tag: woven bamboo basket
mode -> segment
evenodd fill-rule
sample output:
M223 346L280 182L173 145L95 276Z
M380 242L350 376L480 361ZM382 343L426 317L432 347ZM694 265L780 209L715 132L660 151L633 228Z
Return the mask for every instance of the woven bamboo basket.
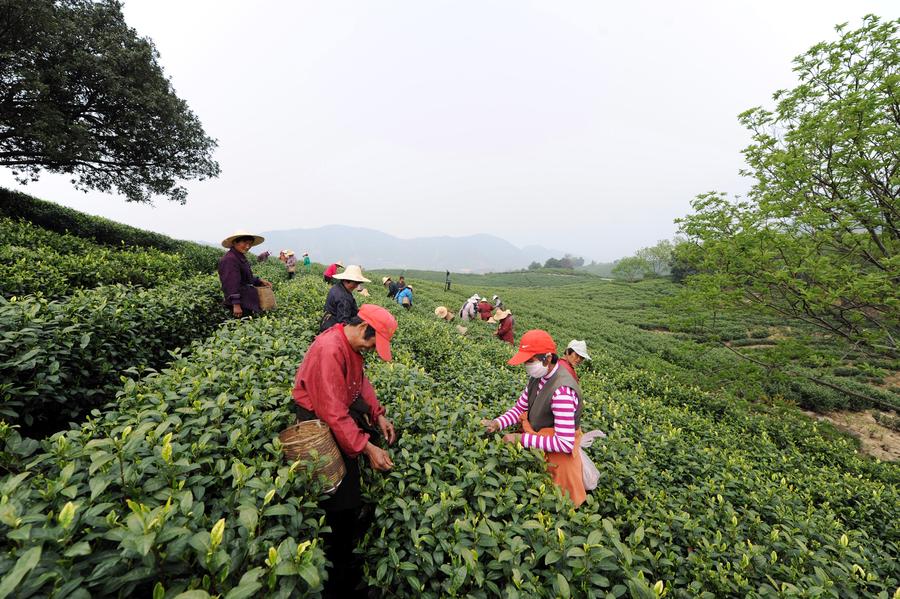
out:
M274 293L271 287L263 286L256 287L258 294L260 310L265 311L273 310L276 306L276 302Z
M343 459L328 425L320 420L309 420L296 423L283 431L279 434L285 456L292 462L298 460L305 461L313 459L313 451L317 454L316 474L323 476L328 480L331 486L326 492L333 493L338 487L346 474L346 470Z

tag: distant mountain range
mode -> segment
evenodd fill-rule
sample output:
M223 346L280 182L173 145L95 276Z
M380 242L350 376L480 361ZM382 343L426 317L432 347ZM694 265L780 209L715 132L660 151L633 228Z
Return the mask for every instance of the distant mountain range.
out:
M338 225L330 225L317 228L260 232L265 239L263 244L253 249L254 254L269 250L276 257L281 249L293 249L298 255L307 250L313 261L327 264L339 260L346 264L359 264L365 269L413 269L477 273L527 268L532 261L544 262L547 258L563 256L563 252L534 245L520 248L496 236L485 234L457 237L444 236L401 239L376 230Z

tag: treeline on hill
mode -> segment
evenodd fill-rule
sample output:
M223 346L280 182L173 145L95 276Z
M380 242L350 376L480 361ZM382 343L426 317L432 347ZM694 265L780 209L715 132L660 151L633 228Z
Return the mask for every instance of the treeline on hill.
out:
M436 302L446 297L440 284L413 281L420 295L411 313L377 294L370 298L392 309L401 324L393 341L394 363L369 359L370 377L401 435L392 453L396 468L386 475L365 471L364 495L375 511L374 525L359 547L366 560L368 581L382 596L629 597L829 596L891 598L900 581L896 557L900 502L896 467L860 457L847 440L822 438L815 425L796 414L760 415L735 398L706 393L641 368L595 369L582 372L586 401L582 427L604 429L609 437L588 450L600 471L599 486L579 510L571 509L544 472L543 458L484 434L477 421L508 409L524 383L521 371L504 365L513 349L491 337L484 323L473 323L466 337L431 314ZM292 419L290 392L294 372L313 336L327 288L318 277L303 277L278 285L279 309L263 317L231 322L178 356L169 368L121 386L116 405L36 446L3 428L0 455L9 471L0 481L5 500L0 520L3 547L0 575L19 596L150 596L162 599L186 597L320 596L325 573L318 483L311 478L309 464L284 462L277 435ZM524 313L541 313L541 297L523 289L517 303ZM583 326L584 313L571 313L565 326ZM472 288L451 293L458 300Z
M23 434L40 436L57 430L113 398L124 376L133 377L146 369L159 368L172 359L168 352L209 334L223 319L217 277L211 273L222 250L182 241L88 215L7 190L0 190L0 257L0 331L0 414L7 423L21 426Z

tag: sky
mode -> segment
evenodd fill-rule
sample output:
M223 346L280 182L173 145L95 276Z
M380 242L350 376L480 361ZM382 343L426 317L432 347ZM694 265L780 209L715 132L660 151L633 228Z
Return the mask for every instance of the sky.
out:
M773 92L796 85L791 60L817 42L836 39L835 24L846 22L855 27L868 12L887 18L900 17L900 2L893 0L598 1L402 0L330 1L124 0L126 22L155 43L164 71L219 145L215 155L223 172L217 180L186 183L189 194L186 206L160 198L153 205L127 204L121 196L75 190L64 176L44 174L36 184L17 185L9 171L0 169L0 184L80 210L185 239L217 242L238 228L256 232L340 224L373 228L403 238L491 233L520 246L539 244L603 262L617 259L676 234L674 219L689 213L691 198L710 189L744 195L753 182L739 175L750 134L738 124L737 115L754 106L771 106Z

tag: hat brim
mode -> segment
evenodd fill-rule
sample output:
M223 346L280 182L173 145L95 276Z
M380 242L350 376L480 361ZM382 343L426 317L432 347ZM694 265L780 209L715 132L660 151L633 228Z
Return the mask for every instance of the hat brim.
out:
M379 356L383 361L388 362L392 361L392 357L390 340L376 331L376 350Z
M361 283L366 283L371 282L368 278L362 277L355 278L351 276L347 276L346 272L341 274L336 274L331 277L334 279L345 281L349 281Z
M265 238L261 236L249 234L236 234L238 235L233 235L226 238L221 243L222 247L229 249L233 247L233 243L235 239L242 237L253 237L253 242L250 247L253 247L259 245L264 242Z
M530 351L523 351L520 349L507 363L510 365L519 365L524 363L530 359L538 353Z

